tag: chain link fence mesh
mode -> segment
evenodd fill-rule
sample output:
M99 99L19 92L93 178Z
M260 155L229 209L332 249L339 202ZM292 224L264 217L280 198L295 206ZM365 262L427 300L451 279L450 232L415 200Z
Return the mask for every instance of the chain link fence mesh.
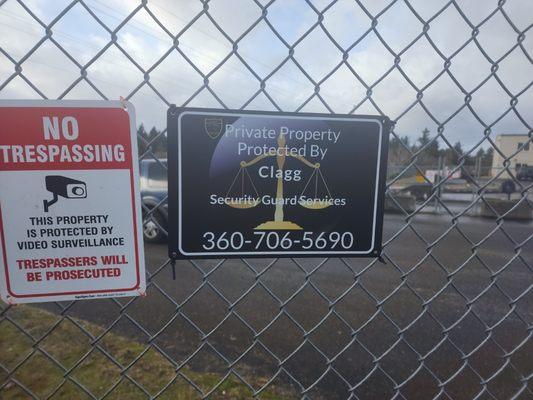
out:
M329 16L340 2L300 1L301 14L291 16L312 21L302 31L279 25L271 16L293 2L248 0L256 10L255 20L242 22L238 2L198 1L194 14L168 4L166 12L179 20L179 29L162 16L160 2L125 0L129 12L119 17L105 2L84 0L44 6L55 9L53 18L43 18L40 8L44 2L0 0L3 25L38 33L31 45L10 47L4 35L0 55L4 73L0 77L0 96L12 97L14 85L25 86L20 97L65 99L78 97L81 85L96 98L109 99L113 86L136 105L140 116L146 102L157 102L162 118L170 104L250 109L265 107L282 111L372 112L390 116L397 127L416 108L436 130L430 141L416 149L404 143L395 128L390 141L397 139L408 157L389 179L389 189L410 171L424 172L420 166L425 153L437 141L453 153L454 122L468 115L476 128L468 132L472 140L450 172L461 171L472 187L471 197L457 208L439 196L437 189L409 211L395 190L387 191L387 200L401 212L385 217L383 263L368 259L212 260L169 263L163 245L148 245L146 252L148 283L147 297L58 303L33 308L1 305L0 398L86 398L345 398L532 399L532 224L510 222L505 218L517 208L531 210L531 183L517 179L512 160L529 149L532 139L531 108L519 108L532 95L531 41L525 40L533 24L517 24L508 9L514 1L477 2L485 17L473 20L459 0L444 1L430 13L421 12L418 0L394 0L380 7L358 0L347 4L367 21L363 29L354 25L352 39L341 41ZM140 27L149 37L155 28L168 41L152 59L139 61L147 47L134 54L126 30L141 15L153 28ZM77 57L61 22L80 23L82 17L108 38L92 46L89 57ZM452 51L442 48L432 36L445 14L452 14L469 33ZM432 78L423 82L404 64L411 51L422 43L441 65ZM494 176L481 180L464 161L481 148L491 148L505 160ZM515 207L503 212L487 199L488 188L504 178L514 180L517 190ZM512 117L526 138L512 154L502 152L495 139L499 122ZM275 65L250 56L246 41L259 28L268 43L278 43L279 60ZM445 79L459 92L461 101L456 107L443 110L425 103L429 93ZM454 69L455 62L465 50L477 50L485 62L468 66L480 73L480 79L467 86ZM480 36L498 20L515 40L495 57ZM375 61L376 76L370 79L355 66L371 39L381 44L387 57ZM498 71L518 53L526 70L522 87L509 87ZM222 56L200 54L186 40L200 22L209 28L205 42L221 49ZM326 43L337 53L330 63L308 64L299 49ZM154 160L167 168L155 146L167 133L163 130L152 136L139 135L143 160ZM53 68L33 57L45 48L68 60L69 68ZM144 223L166 228L158 214L166 199L154 205L144 205ZM395 27L389 12L399 6L414 20L411 26ZM236 89L220 86L217 73L227 67L240 69L231 83ZM65 75L69 82L62 85L31 77L41 68L53 76ZM215 12L216 6L232 10L230 25L241 25L237 35ZM337 73L342 86L359 86L359 93L348 96L338 87L326 89ZM483 206L495 217L485 221L468 217L473 208ZM107 81L91 71L102 59L111 65ZM194 75L173 92L168 89L184 68ZM90 380L84 371L89 364L98 365L108 376ZM482 116L475 100L496 103L498 112ZM400 46L390 44L396 33L411 29L416 33ZM400 83L383 98L378 91L393 74ZM177 66L165 75L156 75L165 62ZM289 85L275 83L279 76L290 74ZM157 358L158 380L148 377ZM6 343L8 336L24 342L23 346ZM426 212L438 205L441 214L433 217ZM414 66L423 69L428 61L422 56ZM450 36L459 25L442 27ZM531 4L526 1L524 11L531 18ZM399 99L391 113L390 97ZM34 379L25 379L27 370L34 371ZM187 387L179 397L173 389ZM316 59L325 60L326 54L313 54ZM79 20L68 18L75 9ZM80 28L80 34L89 36L93 33ZM498 90L483 92L490 84ZM267 45L257 39L256 48ZM453 96L445 89L441 96ZM126 350L116 347L124 341Z

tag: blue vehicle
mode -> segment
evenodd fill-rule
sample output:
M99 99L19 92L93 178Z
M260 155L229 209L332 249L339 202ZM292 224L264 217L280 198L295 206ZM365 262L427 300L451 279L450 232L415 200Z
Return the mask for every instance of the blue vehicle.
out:
M167 159L152 160L141 160L140 165L140 181L141 199L143 207L143 231L144 241L148 243L155 243L160 242L166 239L166 233L168 218L168 205L167 198L168 192L167 167ZM152 214L149 215L150 210L154 210Z

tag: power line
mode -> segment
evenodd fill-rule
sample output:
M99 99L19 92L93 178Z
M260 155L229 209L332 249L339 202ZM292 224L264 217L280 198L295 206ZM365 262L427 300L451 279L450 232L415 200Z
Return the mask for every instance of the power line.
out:
M97 50L101 50L101 48L93 43L84 41L80 38L57 29L53 29L54 35L61 36L75 44L73 45L68 45L71 51L75 49L80 53L85 49L79 45L79 42L83 42L87 47L91 47ZM199 88L192 85L186 80L179 81L169 77L169 75L163 74L160 70L156 70L156 75L152 78L188 89L196 90ZM127 69L137 73L142 73L139 69L132 67L131 63L126 63L126 62L111 60L108 53L104 53L106 56L102 55L98 58L105 60L110 64L114 64L121 68ZM8 26L12 29L33 35L37 35L38 31L29 31L16 26L11 25L7 23L3 23L4 26ZM4 10L0 10L3 13L9 14L11 16L24 22L31 22L31 20L24 18L20 15ZM39 61L42 65L46 65L55 68L54 65Z
M166 41L155 35L135 25L141 25L155 32L160 35L160 31L138 21L130 21L128 23L138 30L162 42L167 43ZM201 57L208 59L218 65L219 61L210 56L202 53L193 47L183 43L180 43L180 47L184 47L199 55ZM196 30L219 43L223 45L227 45L226 43L221 41L216 37L200 29L193 25L191 28ZM271 83L270 87L279 93L285 96L292 96L292 93L285 92L285 90ZM287 75L281 72L277 72L279 75L284 76L293 82L306 87L309 88L309 84L306 84ZM252 60L272 70L275 68L262 62L240 51L240 55L245 55ZM250 77L242 71L232 66L224 64L222 67L226 67L231 69L248 78ZM122 20L122 18L117 17L108 13L93 5L92 5L95 9L112 18ZM98 0L90 0L109 9L114 13L119 14L116 10L104 4ZM186 21L158 5L154 4L168 13L175 16L183 21Z
M77 43L83 41L77 37L60 30L54 29L54 35L62 36L74 43L74 47L78 49L78 51L82 51L84 49ZM35 57L30 57L23 62L28 62L35 63L53 68L59 69L68 72L73 72L72 70L35 59ZM140 73L138 69L134 68L129 64L122 62L111 61L111 59L102 56L98 57L107 61L110 63L135 72ZM33 35L35 35L39 32L26 30L16 26L4 22L1 24L15 30ZM24 22L30 22L31 20L24 18L20 15L4 10L0 10L2 13L6 13L17 19L18 19ZM93 79L128 90L130 90L124 86L119 85L94 77L90 77ZM88 46L96 49L101 50L98 46L90 42L83 42ZM166 80L167 82L183 86L182 84L173 80ZM69 59L65 57L64 60ZM191 85L190 87L194 89Z
M129 21L128 24L139 31L163 43L168 44L168 42L138 26L137 24L147 28L160 34L160 32L153 28L145 24L143 24L137 21ZM211 61L214 65L218 65L220 61L208 55L202 53L193 47L186 44L181 43L180 46L188 49L199 56L205 60ZM221 66L221 69L226 68L230 69L249 79L250 79L250 76L239 69L226 63ZM122 20L122 18L112 15L103 10L91 4L91 6L101 13L110 17L118 20ZM292 95L284 91L284 90L271 84L271 88L279 93L283 96L290 96ZM93 1L103 5L103 4L96 0L91 0ZM238 103L240 103L240 100L232 99ZM227 96L227 93L223 96L231 98L231 96ZM118 13L116 10L112 10L113 12ZM109 6L105 5L105 7L110 8Z
M245 56L251 60L269 69L269 70L273 70L275 67L267 64L262 61L257 59L242 51L240 51L240 54ZM156 7L161 9L180 20L186 23L190 22L180 17L166 8L158 4L151 0L150 3ZM195 29L201 33L220 43L224 43L219 40L219 37L214 36L193 25L191 28ZM308 87L308 83L305 83L295 78L282 73L279 74L289 79L296 83ZM96 1L101 2L97 0L92 1Z
M137 30L151 37L160 42L167 43L166 41L142 28L145 27L161 35L161 32L148 25L142 23L138 21L129 21L128 25ZM71 41L77 45L80 41L87 45L87 47L91 47L100 50L99 47L90 42L86 42L81 38L58 29L53 29L53 32ZM185 80L182 82L187 82L187 86L181 84L173 78L156 70L155 70L161 77L154 76L156 80L160 80L190 89L198 89L192 86ZM212 57L202 53L190 46L183 43L179 45L188 49L200 57L217 64L219 61ZM111 18L121 21L121 18L111 14L91 3L91 7L97 11ZM2 9L1 12L8 14L26 23L34 21L22 16ZM109 63L122 66L127 69L137 72L142 72L128 64L120 63L106 59ZM228 68L248 78L251 77L242 71L226 63L220 68ZM271 83L270 88L278 92L283 96L293 96L289 93L282 89ZM30 32L8 24L5 24L16 30L32 34L36 34L36 32ZM118 12L97 0L91 0L109 9L114 13L118 14ZM199 32L222 43L213 36L203 31L198 28L194 27ZM304 85L302 83L289 77L293 82ZM242 100L232 99L237 103ZM225 94L224 97L232 97ZM271 67L263 63L266 67ZM103 60L107 57L101 57ZM71 47L79 47L77 46L68 46ZM261 63L259 60L254 61ZM176 14L168 12L172 15ZM158 5L155 6L162 8ZM142 27L136 26L141 25Z

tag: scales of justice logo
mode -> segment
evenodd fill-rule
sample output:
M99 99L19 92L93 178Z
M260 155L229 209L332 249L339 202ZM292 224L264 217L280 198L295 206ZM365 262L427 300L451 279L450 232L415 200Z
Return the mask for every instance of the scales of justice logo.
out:
M256 230L302 230L303 228L296 223L285 219L284 210L284 185L288 183L284 181L284 170L287 157L291 157L303 163L305 166L313 169L299 197L298 203L300 206L313 211L327 208L333 205L331 201L332 197L325 179L321 171L321 167L320 163L312 163L304 157L296 154L289 154L285 151L286 147L286 137L280 133L277 138L277 150L271 150L248 161L241 161L239 169L226 193L225 199L225 204L230 207L237 209L250 209L259 205L262 201L256 186L247 168L266 159L275 157L277 168L276 177L277 181L274 205L274 212L273 219L262 223L254 228ZM239 197L231 197L230 194L236 185L240 185L240 189ZM318 198L319 186L323 186L326 194L323 198ZM246 181L252 190L252 194L245 195L245 186ZM314 186L314 197L301 198L308 192L312 191Z

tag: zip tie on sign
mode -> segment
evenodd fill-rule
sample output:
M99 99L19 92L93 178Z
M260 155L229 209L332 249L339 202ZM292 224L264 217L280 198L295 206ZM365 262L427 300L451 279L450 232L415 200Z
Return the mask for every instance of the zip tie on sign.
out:
M174 259L171 260L172 273L172 277L175 282L176 279L176 272L175 268L176 264L176 260Z
M173 251L170 255L170 262L172 270L172 274L173 280L176 280L176 272L175 268L176 264L177 254L174 252Z

